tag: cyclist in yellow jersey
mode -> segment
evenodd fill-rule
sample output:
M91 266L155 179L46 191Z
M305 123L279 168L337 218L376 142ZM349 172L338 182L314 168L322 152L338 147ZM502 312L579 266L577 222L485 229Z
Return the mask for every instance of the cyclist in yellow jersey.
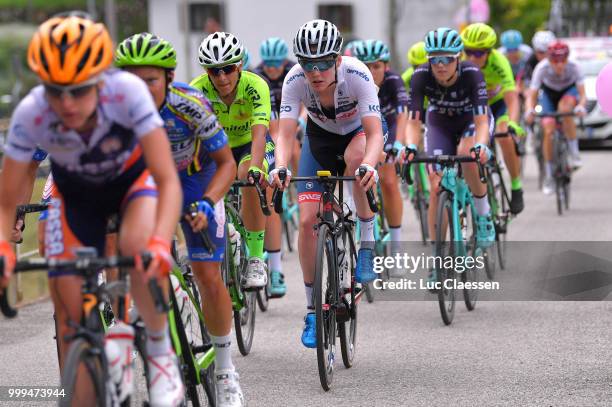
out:
M507 133L509 128L513 128L517 135L521 136L525 133L518 124L520 113L519 97L510 63L505 56L493 48L497 41L497 36L493 28L483 23L475 23L469 25L462 31L461 36L465 46L464 51L467 59L478 66L482 71L485 79L488 96L488 102L496 122L496 133ZM513 214L519 214L524 208L523 194L520 173L520 160L518 155L515 140L511 137L497 139L502 150L504 159L511 177L511 196L510 209Z
M209 100L219 121L224 128L235 160L238 165L238 179L248 178L253 183L258 175L260 183L264 183L268 172L274 164L274 145L268 133L271 109L269 88L265 80L254 73L242 70L244 51L242 43L232 33L216 32L204 38L199 48L199 63L207 71L191 81L190 86L202 91ZM247 276L245 284L246 288L261 288L267 284L267 269L263 256L265 217L260 208L257 192L252 188L247 188L242 191L242 214L247 234L246 238L249 254Z

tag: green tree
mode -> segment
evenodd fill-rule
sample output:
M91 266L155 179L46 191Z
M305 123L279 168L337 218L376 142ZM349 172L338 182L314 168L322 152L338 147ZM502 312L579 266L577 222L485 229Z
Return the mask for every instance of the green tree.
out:
M489 24L493 26L498 34L509 29L516 29L522 33L525 43L529 43L534 33L539 30L546 28L546 23L549 16L551 0L489 0L490 12L490 20Z

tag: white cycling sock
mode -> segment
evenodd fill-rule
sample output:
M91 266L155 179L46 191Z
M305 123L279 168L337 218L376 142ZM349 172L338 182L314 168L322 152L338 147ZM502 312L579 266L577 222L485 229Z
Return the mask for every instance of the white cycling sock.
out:
M392 227L390 226L389 228L390 238L392 242L398 242L400 239L401 232L401 228L400 226L396 227Z
M234 368L231 357L231 331L226 335L222 336L218 336L210 335L215 351L215 370L233 370Z
M280 249L275 251L268 251L269 261L271 271L276 271L280 272L282 271L281 260L281 253Z
M480 197L475 197L474 195L474 205L479 216L485 216L489 214L490 210L489 202L488 201L486 193L484 196Z
M570 151L572 154L573 155L578 155L579 153L579 146L578 141L577 139L569 140L568 138L568 144Z
M148 356L152 357L165 355L173 351L172 350L170 340L167 327L160 331L154 331L146 330L147 335L146 344L146 349Z
M375 217L373 217L366 219L359 218L360 226L360 240L363 244L363 242L374 242L374 223Z
M553 166L553 165L552 161L547 161L545 165L545 172L546 178L552 178Z
M307 303L307 307L309 311L314 310L313 290L313 289L312 285L306 285L306 282L305 285L305 291Z

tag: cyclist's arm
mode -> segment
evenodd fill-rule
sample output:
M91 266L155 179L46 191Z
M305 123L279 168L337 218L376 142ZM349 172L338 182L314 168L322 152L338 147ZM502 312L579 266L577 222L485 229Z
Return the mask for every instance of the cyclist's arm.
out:
M408 96L404 82L401 77L397 77L393 76L395 85L396 91L394 95L394 101L397 113L396 118L396 140L404 145L404 141L406 129L407 116L408 102Z
M485 145L489 145L490 136L489 131L489 118L487 114L482 114L480 115L475 115L474 118L476 143L480 143Z
M284 167L288 167L288 164L291 158L295 140L295 135L298 125L297 119L287 118L281 118L279 121L279 133L275 149L275 154L276 168Z
M256 124L251 127L252 140L251 149L251 161L250 166L255 166L263 170L263 160L265 153L266 135L268 130L266 126L261 124Z
M140 142L143 150L145 161L158 189L158 200L155 221L154 235L171 242L176 226L178 222L181 209L181 201L182 193L180 184L174 161L171 152L170 145L166 131L162 128L156 128L140 137Z
M413 144L417 146L420 144L421 128L422 124L421 120L417 118L408 118L406 124L406 145Z
M16 206L20 203L21 197L25 196L27 192L26 190L28 182L27 178L30 162L26 161L18 161L6 155L3 161L3 168L0 177L0 241L10 241L15 224L15 216Z
M501 86L501 91L503 95L504 101L507 107L509 119L517 123L520 118L520 108L517 88L511 65L507 58L503 54L499 53L496 61L499 67Z
M374 168L380 160L380 155L383 150L384 144L381 119L377 116L365 116L361 118L362 125L365 133L366 141L365 154L362 162L370 165Z
M583 83L576 85L578 92L579 96L578 105L583 106L581 107L586 108L587 100L586 96L585 87Z
M417 147L420 143L421 131L424 115L426 114L424 109L425 99L424 91L425 82L429 74L426 68L416 68L410 78L410 85L408 89L408 106L406 130L406 145L415 144Z
M526 90L525 109L526 113L534 110L536 103L537 96L538 90L530 87Z
M252 109L251 134L252 138L251 153L251 165L263 169L262 165L265 153L266 135L270 124L271 112L271 103L269 87L265 80L253 73L250 94Z
M237 170L236 162L233 157L228 144L214 152L209 153L211 158L215 161L217 167L215 173L204 194L204 196L208 197L215 203L221 200L229 190L236 176Z
M519 95L517 90L513 90L505 93L503 97L508 110L508 114L511 121L518 123L520 114L520 110Z
M40 165L40 161L33 160L28 164L27 171L27 179L24 188L24 193L18 203L19 205L24 204L29 204L32 198L37 172Z

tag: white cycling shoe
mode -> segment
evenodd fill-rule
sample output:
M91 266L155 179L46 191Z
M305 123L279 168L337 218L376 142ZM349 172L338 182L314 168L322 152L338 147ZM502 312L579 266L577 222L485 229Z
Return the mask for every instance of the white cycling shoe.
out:
M267 282L267 266L265 262L261 259L257 257L250 257L248 261L247 272L244 283L244 288L261 288L266 286Z
M219 370L215 371L215 380L216 402L217 407L241 407L245 406L244 397L239 382L239 374L233 369L228 370Z
M165 355L153 357L147 357L150 381L149 390L150 406L155 407L175 407L181 404L185 396L185 389L179 371L177 358L173 352Z

